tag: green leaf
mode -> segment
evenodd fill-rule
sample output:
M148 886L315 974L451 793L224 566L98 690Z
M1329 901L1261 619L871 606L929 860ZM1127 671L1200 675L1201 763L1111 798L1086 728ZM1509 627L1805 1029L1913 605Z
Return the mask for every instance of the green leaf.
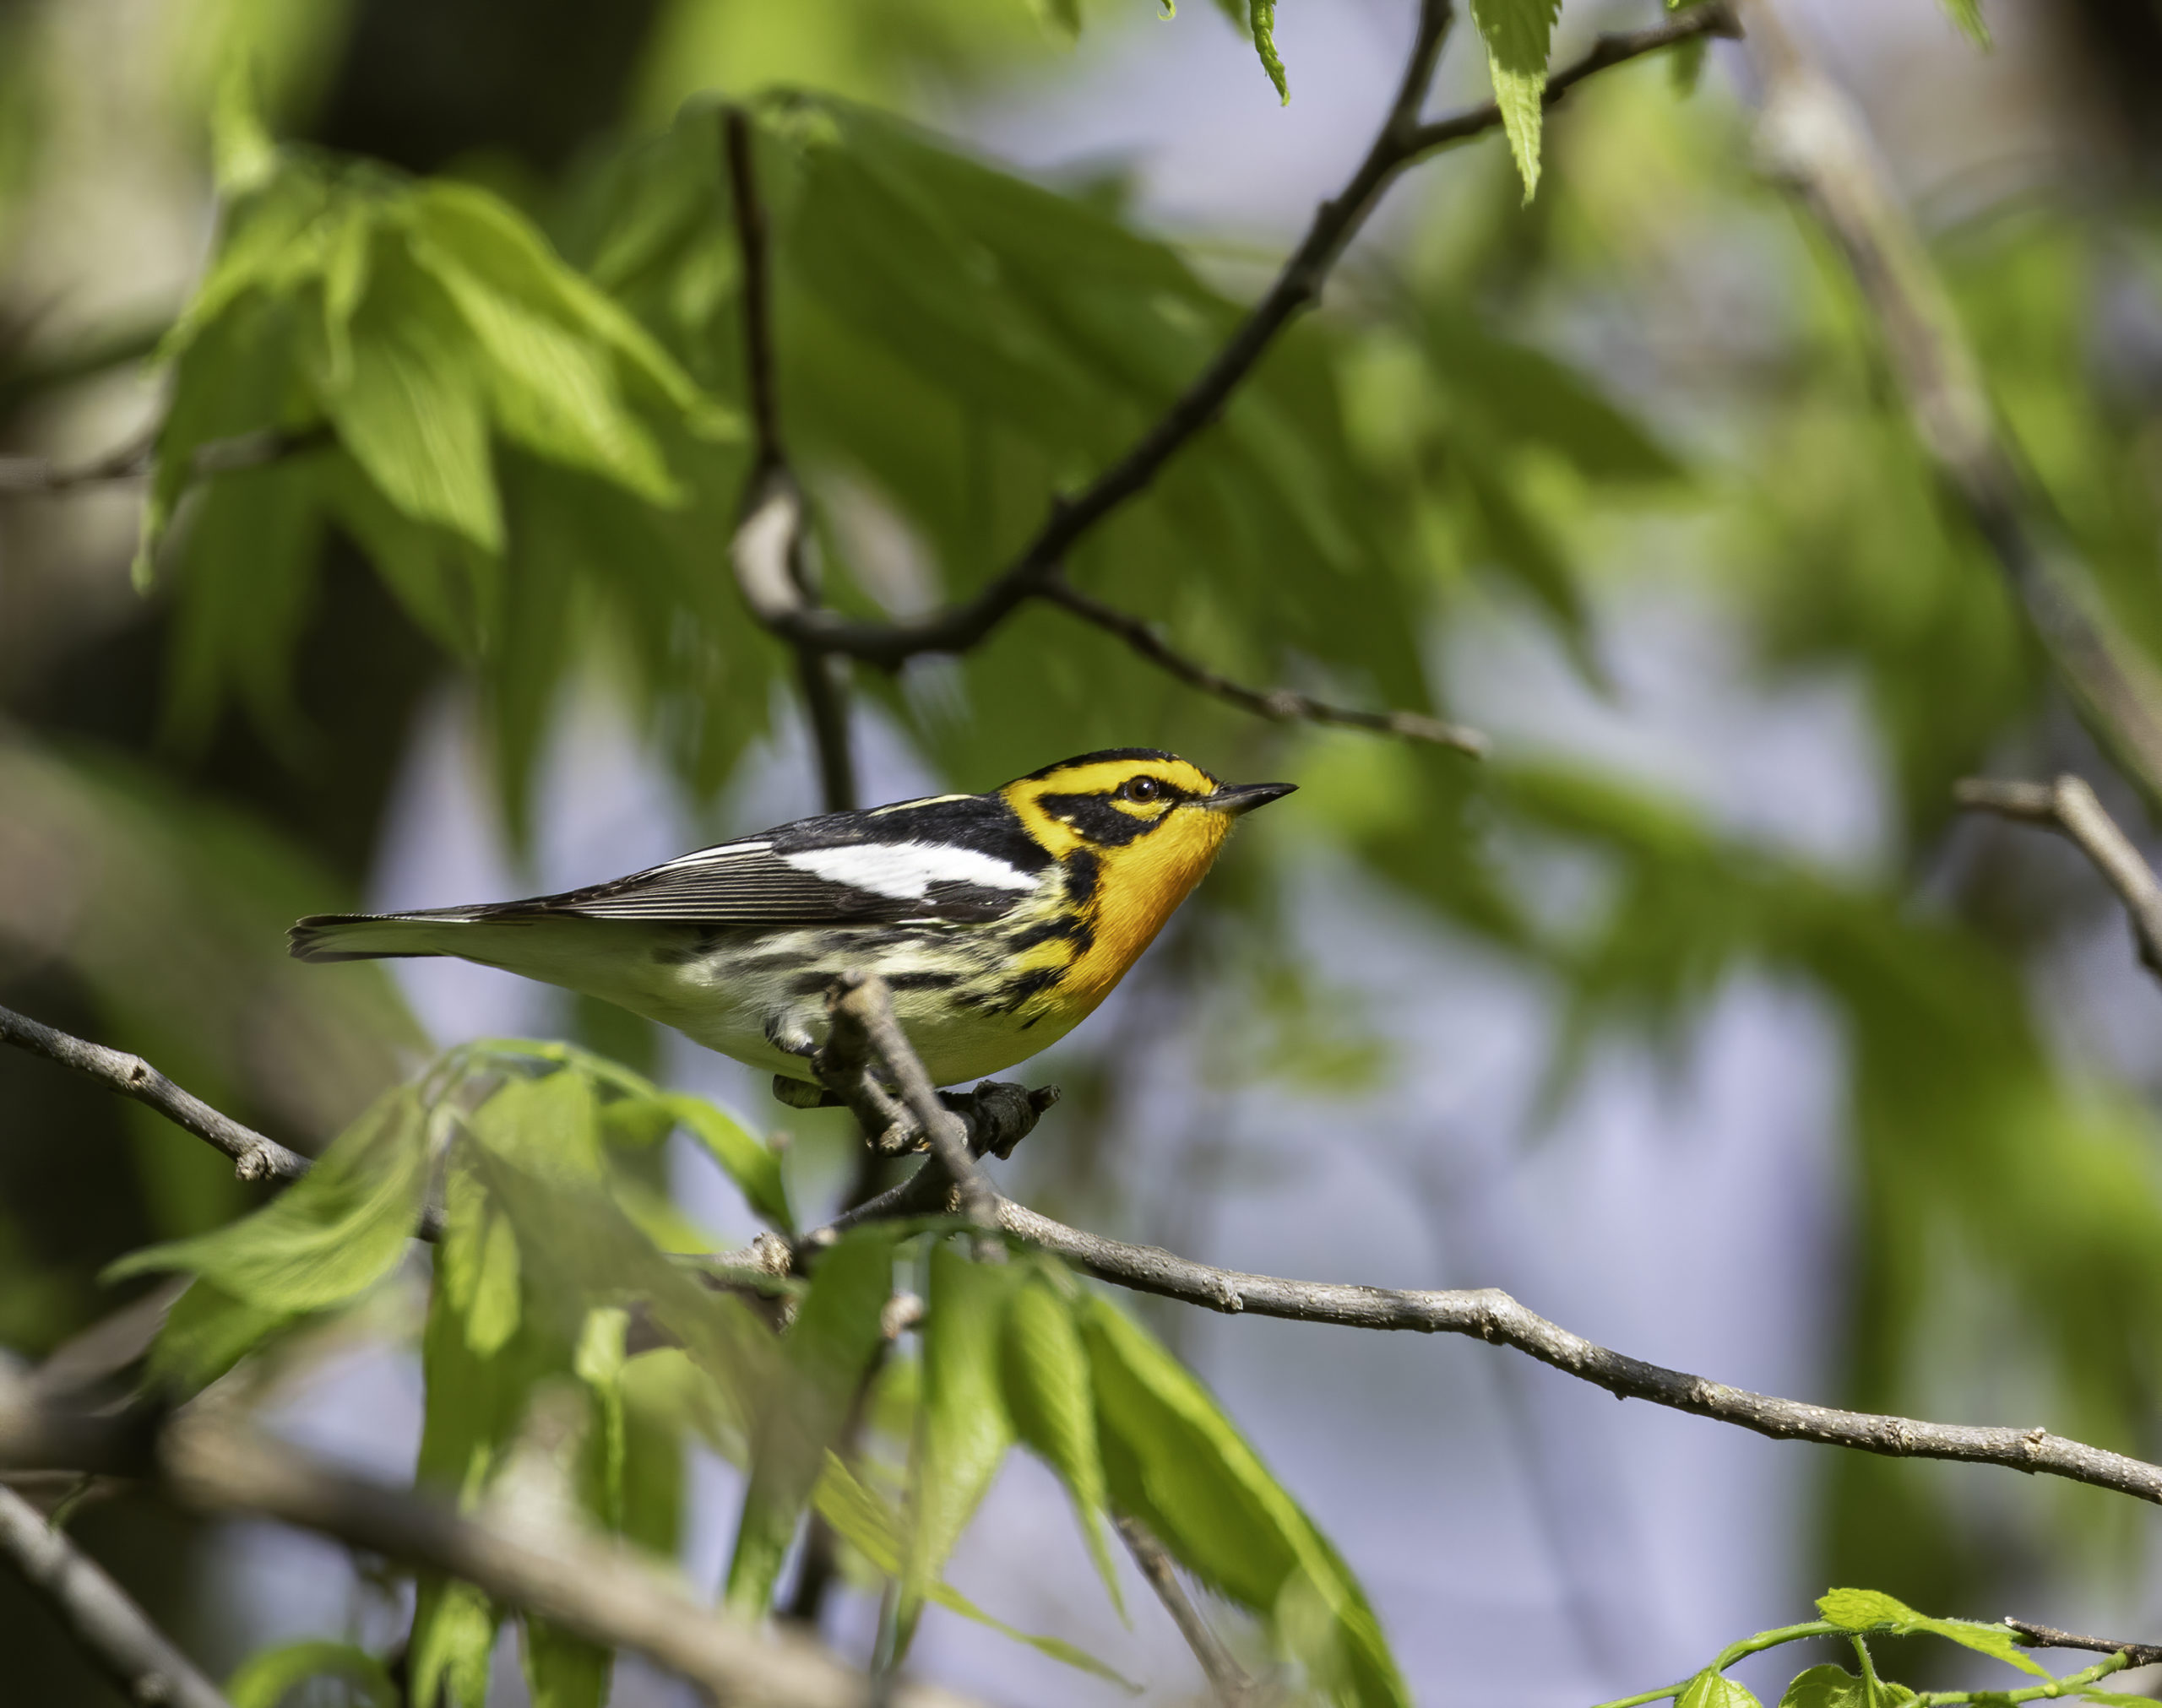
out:
M839 1436L882 1337L881 1315L892 1290L893 1252L899 1229L875 1225L852 1230L819 1255L810 1287L782 1343L781 1378L768 1395L753 1444L752 1468L723 1598L729 1611L748 1620L763 1617L796 1529L823 1469L828 1446Z
M427 1158L422 1110L415 1090L405 1087L383 1096L329 1147L310 1171L255 1213L212 1234L145 1250L122 1259L106 1272L111 1279L160 1269L191 1271L244 1304L288 1314L324 1309L352 1297L380 1279L403 1255L419 1212L426 1181Z
M877 1570L895 1578L901 1571L903 1520L885 1501L852 1475L838 1456L829 1452L813 1496L815 1508L829 1526ZM1105 1679L1135 1694L1140 1688L1084 1650L1059 1638L1028 1634L993 1617L942 1581L929 1588L927 1601L1033 1648L1051 1658Z
M704 1099L686 1094L671 1094L658 1100L716 1161L745 1196L752 1210L784 1234L792 1234L795 1227L779 1153L734 1118Z
M1986 49L1992 46L1991 33L1981 13L1980 0L1942 0L1945 10L1958 26L1977 46Z
M510 1339L520 1322L519 1257L516 1235L508 1216L491 1199L469 1158L454 1155L445 1174L445 1234L439 1244L437 1261L437 1281L449 1305L462 1318L466 1346L478 1358L489 1358Z
M276 1331L296 1320L296 1313L242 1301L198 1276L174 1304L150 1348L147 1373L153 1386L175 1396L190 1396L218 1379Z
M922 1395L910 1462L910 1521L896 1616L898 1652L904 1653L930 1586L938 1580L947 1558L989 1487L1013 1438L1000 1390L1002 1323L1021 1275L1013 1264L974 1261L942 1240L929 1252L926 1309L921 1328Z
M236 1669L225 1685L225 1694L232 1708L276 1708L296 1686L311 1678L328 1676L342 1679L353 1694L349 1700L366 1705L366 1708L399 1708L402 1699L394 1681L380 1660L349 1642L318 1639L294 1641L256 1653Z
M1279 96L1280 104L1288 106L1289 97L1285 70L1273 39L1277 0L1249 0L1248 26L1257 54Z
M1495 97L1529 203L1535 192L1540 172L1540 140L1546 69L1553 25L1560 10L1559 0L1471 0L1471 16L1486 47Z
M1779 1708L1871 1708L1864 1679L1838 1665L1827 1664L1811 1667L1796 1675L1780 1698Z
M1032 0L1033 8L1046 30L1069 44L1077 41L1083 26L1079 0Z
M439 525L486 552L501 551L504 533L489 448L490 371L459 308L443 285L416 263L402 244L379 242L367 296L350 319L350 374L341 385L327 370L320 376L322 404L346 448L389 503L411 520Z
M1001 1369L1005 1403L1019 1438L1052 1468L1068 1491L1090 1553L1113 1604L1124 1617L1122 1591L1100 1520L1109 1501L1096 1433L1095 1406L1087 1356L1068 1293L1040 1272L1030 1276L1015 1293L1006 1320Z
M1745 1686L1714 1669L1708 1668L1692 1678L1676 1699L1676 1708L1761 1708L1758 1700Z
M415 1614L407 1652L412 1702L430 1708L486 1708L490 1663L501 1615L481 1591L470 1584L426 1575L417 1583Z
M1079 1312L1098 1409L1098 1429L1111 1505L1147 1524L1173 1556L1210 1588L1269 1621L1277 1639L1336 1701L1361 1708L1404 1708L1410 1700L1370 1605L1349 1569L1200 1385L1154 1337L1105 1300L1091 1296Z
M521 1658L534 1708L601 1708L607 1698L613 1663L613 1651L568 1632L543 1619L529 1615L522 1619Z
M1854 1633L1886 1631L1900 1635L1926 1634L1937 1635L1997 1659L2032 1675L2045 1678L2052 1676L2020 1646L2013 1632L2003 1625L1933 1618L1920 1613L1887 1594L1868 1590L1833 1589L1817 1603L1823 1619Z

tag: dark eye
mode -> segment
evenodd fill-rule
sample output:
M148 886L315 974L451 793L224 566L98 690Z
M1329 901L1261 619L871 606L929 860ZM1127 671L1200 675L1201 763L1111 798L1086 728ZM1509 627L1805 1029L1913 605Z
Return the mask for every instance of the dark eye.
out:
M1165 792L1165 787L1155 778L1143 776L1132 778L1122 784L1117 792L1120 798L1138 802L1151 801L1161 798Z

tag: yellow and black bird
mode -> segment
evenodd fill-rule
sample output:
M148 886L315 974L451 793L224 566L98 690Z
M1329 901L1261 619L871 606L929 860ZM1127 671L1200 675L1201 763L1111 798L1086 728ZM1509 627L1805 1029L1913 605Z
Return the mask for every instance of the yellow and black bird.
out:
M1214 861L1236 816L1291 792L1290 784L1226 785L1186 760L1153 749L1115 749L1061 762L985 794L946 794L806 819L700 850L612 882L540 898L391 914L310 916L292 928L291 953L306 961L449 955L611 1000L743 1062L810 1083L808 1060L825 1035L825 991L844 970L875 972L891 989L896 1014L936 1084L950 1084L998 1072L1063 1037L1104 1000Z

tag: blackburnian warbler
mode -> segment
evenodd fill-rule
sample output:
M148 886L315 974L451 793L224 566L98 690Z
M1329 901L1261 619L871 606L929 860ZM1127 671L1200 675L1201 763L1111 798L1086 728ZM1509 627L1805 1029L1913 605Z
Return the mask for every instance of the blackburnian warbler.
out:
M1290 784L1226 785L1187 761L1152 749L1117 749L1070 758L983 794L947 794L797 821L600 885L535 899L383 915L312 915L292 928L291 952L302 960L454 956L600 997L682 1032L701 1044L788 1079L812 1082L809 1060L826 1033L825 994L838 973L860 968L885 979L900 1022L936 1084L949 1084L1000 1071L1063 1037L1104 1000L1214 861L1236 816L1292 791Z

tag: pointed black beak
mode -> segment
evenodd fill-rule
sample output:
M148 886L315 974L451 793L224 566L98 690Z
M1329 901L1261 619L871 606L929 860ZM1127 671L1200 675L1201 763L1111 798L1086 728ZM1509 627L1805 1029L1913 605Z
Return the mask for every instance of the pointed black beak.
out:
M1223 784L1196 804L1212 810L1238 816L1296 791L1296 784L1270 783L1241 785Z

